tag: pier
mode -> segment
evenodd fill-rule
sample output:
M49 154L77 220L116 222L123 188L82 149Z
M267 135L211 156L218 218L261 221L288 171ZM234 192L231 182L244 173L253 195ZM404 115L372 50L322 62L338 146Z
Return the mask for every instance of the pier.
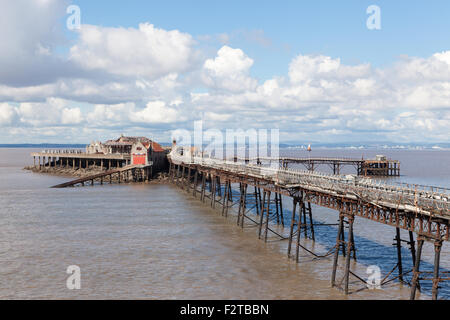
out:
M245 163L268 164L275 162L279 163L280 168L288 169L290 164L302 164L308 171L313 171L317 170L318 166L326 166L330 168L334 174L341 174L341 167L348 166L354 167L357 175L364 176L400 176L400 162L396 160L392 160L380 155L375 158L377 159L362 159L340 158L321 157L307 158L279 157L281 158L262 157L246 158L233 158L234 162L240 161Z
M138 182L149 181L154 174L163 170L167 167L167 150L163 148L156 142L145 137L127 137L122 135L117 139L109 140L104 143L98 141L94 142L87 146L85 151L79 150L45 150L41 152L35 152L31 153L33 160L33 168L38 171L45 169L61 168L68 169L71 174L80 169L93 169L94 172L78 179L55 186L53 188L61 188L79 185L83 186L88 183L93 186L97 180L102 185L104 180L109 178L109 182L129 182L133 181Z
M267 241L271 237L288 241L287 254L288 258L300 263L300 250L316 259L332 257L331 286L341 289L346 295L362 289L352 289L350 277L354 277L367 286L364 276L358 275L350 266L350 259L357 260L357 248L354 238L354 219L366 219L394 227L393 238L398 256L391 270L380 282L381 286L396 280L411 285L410 299L415 299L417 291L421 289L421 281L432 281L432 299L438 299L439 284L450 279L450 273L440 269L440 257L442 245L449 240L450 226L450 190L431 186L400 184L393 185L375 181L367 176L398 176L400 172L400 162L380 156L371 160L342 158L241 158L235 157L230 160L200 157L194 152L174 144L170 153L160 149L155 157L150 151L143 155L131 151L136 145L131 146L113 141L107 143L118 148L121 152L83 152L79 150L47 150L32 154L35 167L100 168L100 171L53 187L61 188L118 182L149 181L156 164L150 159L158 159L158 170L168 170L162 165L167 162L169 170L169 181L220 211L225 218L233 208L237 211L236 224L243 229L244 222L256 225L258 238ZM319 254L303 245L302 237L316 241L313 204L338 211L337 235L335 245L326 254ZM421 257L423 248L426 243L433 244L435 254L433 270L421 270ZM405 271L401 247L405 244L409 247L414 268ZM357 175L340 175L342 166L354 166ZM318 172L318 166L327 166L332 169L333 174ZM292 209L286 217L286 198L292 199ZM295 169L292 164L302 164L306 170ZM411 282L406 281L407 276L411 276Z
M309 170L297 170L288 168L286 164L277 168L263 166L262 160L253 166L245 158L243 162L197 157L176 146L168 156L170 165L169 175L171 182L198 198L203 202L208 202L212 208L219 208L223 216L228 216L229 211L233 206L237 211L237 225L243 228L245 220L257 226L257 237L267 242L269 234L288 241L287 257L299 262L299 251L304 250L315 258L324 258L332 256L331 286L339 288L346 294L351 294L349 276L355 277L367 286L364 276L358 275L350 269L350 259L357 260L357 251L353 232L355 219L366 219L394 227L394 239L397 250L397 259L391 271L381 281L380 286L396 280L406 284L405 275L412 274L410 299L414 300L421 281L432 281L432 299L438 299L439 284L443 281L450 280L449 272L440 270L440 254L443 243L449 241L450 213L450 190L436 187L392 185L379 183L365 177L320 173ZM337 210L339 219L335 247L324 255L316 254L302 245L302 235L315 241L311 204ZM425 243L431 243L435 250L434 267L432 271L420 270L422 249ZM274 230L273 224L284 226L283 197L292 198L292 210L287 237ZM414 266L412 270L404 270L402 262L404 258L401 253L402 243L407 243L411 252L411 257ZM407 233L408 239L402 239L401 230ZM238 191L233 190L232 186L238 186Z
M127 154L91 154L77 150L43 150L45 151L31 153L34 167L40 169L43 167L72 167L73 169L78 168L88 168L91 166L99 167L101 170L105 169L109 170L113 168L119 168L131 164L131 156Z
M73 187L77 185L85 186L86 183L89 183L93 187L96 181L101 185L103 185L104 181L111 183L113 182L113 177L119 184L122 182L140 182L149 181L152 174L152 164L148 165L130 165L123 167L96 174L91 175L84 177L71 181L57 185L56 185L51 188L60 188Z

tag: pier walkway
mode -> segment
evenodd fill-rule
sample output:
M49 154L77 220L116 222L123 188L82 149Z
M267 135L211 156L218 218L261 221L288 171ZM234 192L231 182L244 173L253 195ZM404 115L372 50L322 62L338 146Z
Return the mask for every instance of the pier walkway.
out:
M366 284L363 278L350 271L350 257L356 258L356 249L353 232L354 221L357 216L395 227L396 231L394 240L397 248L397 262L391 272L382 281L381 285L397 279L405 284L407 273L412 273L411 284L411 299L415 299L416 292L420 287L420 280L431 280L433 284L432 289L432 298L437 300L439 283L450 279L448 272L440 272L440 254L443 243L449 240L450 220L450 190L436 187L393 185L377 182L368 178L350 175L337 175L285 168L274 168L261 164L257 165L238 162L190 156L179 147L169 153L170 173L171 181L196 196L200 193L200 199L204 202L208 197L212 207L221 206L223 216L227 216L232 205L238 207L237 224L243 227L244 218L258 225L258 236L266 241L269 233L283 237L271 228L271 223L284 224L282 200L282 196L293 198L293 207L288 239L288 256L299 260L299 250L303 249L318 258L319 256L302 246L300 239L301 232L315 240L311 203L339 211L339 220L335 246L333 250L333 265L331 279L332 286L342 288L347 295L349 291L349 276L352 275ZM433 271L421 271L420 266L422 249L425 241L434 243L435 259ZM401 251L403 241L409 245L414 265L413 270L403 270ZM342 281L337 280L339 253L341 249L345 260ZM239 185L239 194L235 203L234 201L232 185ZM400 230L408 231L409 240L402 240ZM393 274L397 269L397 276L391 279L386 279ZM253 210L257 217L251 216L249 208ZM250 192L249 187L253 187L255 192ZM344 231L348 229L346 238ZM417 241L413 240L416 234Z
M54 186L51 188L60 188L73 187L79 184L83 186L87 183L90 183L91 186L94 186L95 181L100 182L98 183L103 184L105 179L112 183L114 177L118 183L125 182L136 181L147 181L151 175L151 168L152 164L149 165L130 165L123 167L84 177Z
M61 150L47 150L40 152L34 152L30 154L33 158L33 163L36 168L63 166L75 168L88 168L91 166L97 166L97 167L110 169L114 167L122 167L131 163L131 156L128 154L112 153L114 154L90 153L86 153L79 150Z
M332 170L333 174L340 174L342 166L353 166L356 170L357 175L368 176L400 176L400 161L383 158L379 159L357 159L337 157L312 157L304 158L282 157L277 158L265 157L242 158L234 157L234 163L239 161L247 163L263 164L266 163L279 162L280 168L288 169L290 164L302 164L308 171L314 171L320 165L327 165Z

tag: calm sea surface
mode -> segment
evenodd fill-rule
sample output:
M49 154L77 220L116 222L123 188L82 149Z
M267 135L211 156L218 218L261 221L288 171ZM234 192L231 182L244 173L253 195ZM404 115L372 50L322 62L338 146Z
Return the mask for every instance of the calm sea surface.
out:
M49 189L53 185L67 181L67 178L33 173L21 169L33 163L29 154L34 149L0 149L0 299L267 299L409 299L409 287L395 281L379 290L362 290L346 297L341 291L330 287L332 257L315 259L305 251L301 252L299 265L286 258L287 242L271 237L268 243L258 240L255 227L248 222L243 230L236 226L236 219L233 214L227 219L189 195L170 185L143 184L113 185L59 189ZM378 151L356 150L314 150L310 156L337 156L359 158L369 158L381 153L401 161L401 177L389 179L393 182L405 182L440 186L450 188L450 151ZM396 249L392 246L395 228L358 218L355 223L355 238L358 262L352 262L351 268L363 278L367 278L366 269L370 264L379 266L384 276L396 265ZM335 226L316 226L316 243L302 239L303 245L323 255L334 245L337 230ZM67 268L70 264L81 267L81 290L70 290L66 288ZM339 216L336 211L313 206L313 215L316 223L335 224ZM425 243L422 268L432 270L433 246ZM440 263L444 270L450 270L450 244L445 242ZM450 299L450 283L442 283L440 298ZM308 156L304 150L283 150L281 155ZM421 298L430 299L430 283L423 282ZM405 269L411 268L410 251L405 247L403 251ZM355 278L351 278L351 289L356 290L365 286ZM284 198L285 217L290 216L291 202ZM343 172L354 173L356 169L349 167ZM402 238L407 239L407 232L402 232ZM327 167L317 169L327 171Z

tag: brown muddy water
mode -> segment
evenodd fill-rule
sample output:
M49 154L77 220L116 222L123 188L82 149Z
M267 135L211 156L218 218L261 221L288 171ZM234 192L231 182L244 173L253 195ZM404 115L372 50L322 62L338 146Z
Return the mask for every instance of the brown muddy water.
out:
M33 162L28 155L33 149L0 149L0 299L254 299L409 299L409 287L395 281L379 290L363 290L364 284L351 277L351 295L346 296L336 288L330 288L332 257L317 260L302 250L299 265L286 257L287 241L281 241L272 236L267 244L257 238L257 229L248 221L243 230L236 226L235 214L225 218L205 204L173 186L165 184L130 184L54 189L48 187L68 180L67 178L34 173L21 169ZM402 162L402 177L396 179L449 187L450 169L450 151L404 151L318 150L315 155L358 157L383 153ZM396 229L373 222L356 218L355 232L358 262L351 261L351 266L362 278L367 278L366 269L368 265L378 265L385 276L395 264L396 251L392 244ZM336 226L316 226L316 243L302 239L304 245L320 254L327 252L335 243ZM81 270L81 290L69 290L66 286L68 265L78 265ZM313 206L313 215L316 223L336 223L338 215L335 211ZM423 269L432 270L433 248L431 244L424 244ZM445 242L442 253L441 264L446 270L450 269L450 245ZM405 269L412 267L409 250L405 247L403 251ZM443 283L440 298L450 298L449 284ZM284 202L286 221L293 204L285 197ZM429 299L430 287L424 281L422 299ZM304 151L284 150L285 154L304 156Z

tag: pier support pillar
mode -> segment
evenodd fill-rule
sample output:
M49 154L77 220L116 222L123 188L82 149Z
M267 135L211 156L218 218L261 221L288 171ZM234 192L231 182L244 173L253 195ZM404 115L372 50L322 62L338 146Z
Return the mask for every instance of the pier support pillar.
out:
M303 199L303 194L299 200L299 212L297 224L297 231L296 248L296 252L295 259L298 264L299 260L299 255L300 243L300 239L302 224L301 220L303 215L305 223L305 232L306 230L306 222L304 212L304 207L305 207Z
M240 186L240 200L238 214L237 221L237 225L239 225L243 228L244 223L244 219L246 210L246 205L247 191L248 185L244 183L241 183Z
M194 175L193 191L193 196L196 197L197 190L198 178L198 172L196 169Z
M258 188L255 184L254 191L255 203L256 215L259 216L260 210L260 204L258 200Z
M414 266L416 254L415 245L414 235L412 231L409 231L409 239L410 239L408 243L410 247L411 255L413 264Z
M184 189L184 176L185 168L184 166L180 166L181 170L180 168L180 174L178 182L179 187L182 189Z
M350 258L353 245L353 228L354 216L350 216L348 217L349 227L349 235L348 237L349 241L347 244L347 253L345 265L345 270L344 291L346 295L348 294L349 290L349 284L350 264Z
M191 173L192 169L191 171L191 166L189 166L188 170L188 174L186 184L188 192L190 188Z
M215 176L211 175L210 186L210 200L211 200L210 204L211 208L213 208L215 207L215 203L216 187L216 181Z
M242 183L239 183L239 189L240 193L239 198L239 203L237 219L236 224L238 225L240 224L240 220L242 208L242 202L243 188Z
M270 202L271 192L267 190L264 190L263 199L263 209L261 213L260 219L259 232L259 238L261 238L261 232L263 221L264 215L266 216L265 225L264 239L267 243L268 229L269 229L270 209Z
M307 205L307 209L306 207L309 217L310 224L311 238L314 242L315 240L314 223L313 224L312 213L311 203L308 200Z
M181 165L178 165L176 176L177 177L176 184L179 185L180 178L181 174L180 172L181 168Z
M345 244L345 240L343 240L344 228L345 217L347 217L349 228L347 239L346 248L345 260L344 275L344 293L348 295L349 289L350 262L351 253L354 248L354 238L353 233L354 215L347 215L346 213L340 212L339 217L339 224L334 255L332 273L331 282L331 286L334 287L336 286L336 276L339 257L339 250L342 244Z
M299 200L300 205L299 210L299 225L298 230L301 234L301 230L303 230L303 232L305 239L308 238L308 230L310 233L310 237L314 242L315 240L314 226L313 223L312 214L311 203L304 200L304 196L301 197L303 198ZM307 221L309 218L309 224ZM345 251L344 254L345 256Z
M228 195L228 188L229 181L225 180L225 183L224 194L222 198L222 215L223 217L226 213L227 214L229 198Z
M394 238L397 251L397 256L398 264L397 262L398 273L398 277L401 282L403 282L403 271L402 260L401 247L402 249L401 242L401 237L400 228L397 227L396 230L396 234L395 238Z
M279 226L280 222L280 214L279 209L278 194L276 191L275 194L274 199L275 203L275 207L276 207L275 211L277 223Z
M435 251L434 264L433 282L432 291L432 298L433 300L437 300L438 296L438 291L440 279L439 277L440 257L441 250L442 244L442 240L436 240L434 244Z
M420 263L422 250L424 242L424 239L420 237L419 236L417 240L418 244L416 255L416 258L413 270L413 276L411 286L410 300L415 300L416 295L416 291L418 286L420 274Z
M260 218L258 234L258 238L261 239L261 234L263 222L264 215L266 211L269 211L269 207L267 206L266 208L266 199L267 191L265 190L263 190L263 195L262 206Z
M287 254L288 258L290 258L292 245L292 242L294 234L295 216L297 205L298 200L294 196L293 201L293 207L291 221L290 232L288 246L288 250Z
M174 165L173 163L169 163L169 181L173 183L174 181Z
M279 201L278 204L280 212L280 217L282 226L284 227L284 217L282 201L282 196L280 193L278 196Z
M281 194L277 193L275 193L275 200L276 210L277 224L280 224L280 222L283 227L284 225L284 220L282 202L282 198Z
M205 200L206 184L206 176L204 172L202 173L202 177L201 194L201 201L204 202Z
M217 191L217 195L220 197L222 197L222 192L221 183L220 176L216 176L216 184L217 182L216 186L218 186Z

